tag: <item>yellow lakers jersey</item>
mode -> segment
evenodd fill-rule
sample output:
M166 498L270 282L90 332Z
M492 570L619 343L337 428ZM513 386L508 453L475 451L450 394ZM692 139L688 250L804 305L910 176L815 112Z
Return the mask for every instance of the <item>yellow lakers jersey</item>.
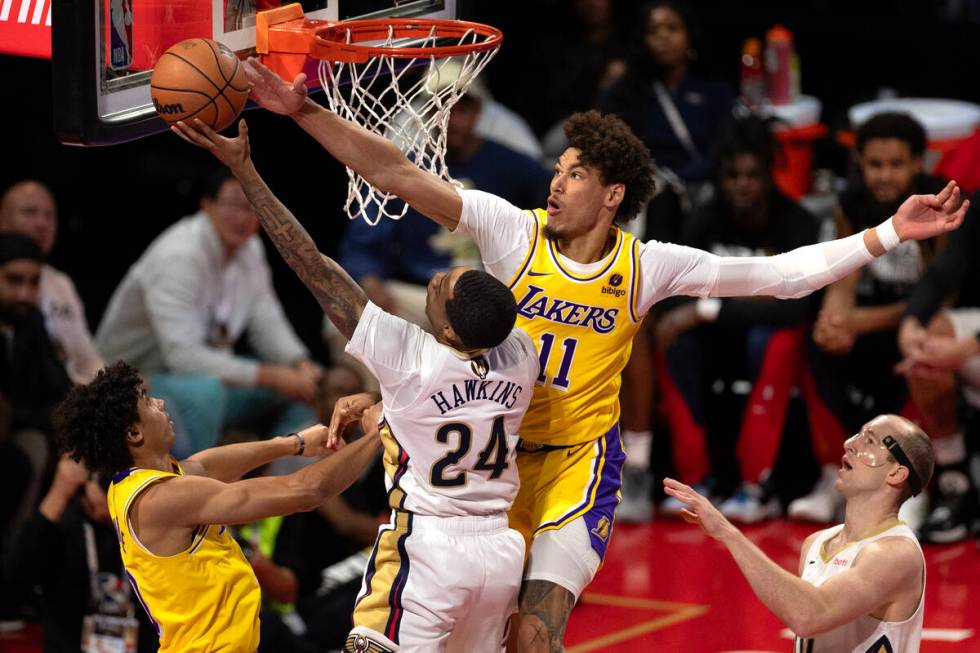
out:
M577 275L562 264L554 243L543 236L548 214L540 208L533 211L535 228L527 256L509 285L518 304L517 326L529 334L538 349L541 369L529 408L521 425L520 436L526 440L547 445L573 445L591 441L606 433L619 418L620 374L630 356L633 338L643 321L636 311L636 296L639 273L638 242L630 233L614 228L615 244L600 271L585 277Z
M129 511L135 499L152 484L182 475L179 465L173 460L174 472L137 468L133 468L115 475L108 491L108 507L116 530L127 575L139 600L157 631L161 652L202 652L255 653L259 640L259 614L261 594L255 575L237 543L231 537L226 526L204 524L195 529L189 549L172 556L157 556L144 547L132 531L129 519Z

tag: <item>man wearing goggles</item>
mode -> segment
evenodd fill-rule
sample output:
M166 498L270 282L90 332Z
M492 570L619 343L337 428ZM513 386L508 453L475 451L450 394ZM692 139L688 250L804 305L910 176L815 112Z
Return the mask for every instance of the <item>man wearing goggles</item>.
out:
M929 483L934 465L934 452L928 436L915 424L897 415L882 415L865 424L861 431L846 441L835 487L845 498L845 523L813 534L803 543L798 578L778 565L734 527L706 498L674 479L664 479L665 492L688 506L681 515L689 522L698 523L706 533L726 545L760 600L797 635L794 653L864 652L886 650L898 653L918 652L922 629L925 582L925 561L913 531L897 518L899 506Z

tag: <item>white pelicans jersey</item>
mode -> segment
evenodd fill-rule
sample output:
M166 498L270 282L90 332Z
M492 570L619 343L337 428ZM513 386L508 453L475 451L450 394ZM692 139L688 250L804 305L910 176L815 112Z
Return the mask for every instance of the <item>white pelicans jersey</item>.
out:
M810 639L797 638L793 653L918 653L922 634L925 579L923 570L922 591L916 611L906 620L894 622L882 621L867 615ZM849 569L862 549L874 541L888 537L906 537L912 540L921 553L917 538L908 526L896 520L895 524L875 534L852 543L833 556L827 557L823 549L824 543L838 533L844 525L839 525L820 532L808 549L802 578L815 586L820 586L841 571Z
M539 370L538 354L529 336L516 327L504 342L473 359L441 343L423 329L367 303L346 351L366 365L379 380L383 404L382 436L389 503L392 508L418 514L444 517L500 514L508 511L517 493L519 482L515 460L519 426L528 407Z

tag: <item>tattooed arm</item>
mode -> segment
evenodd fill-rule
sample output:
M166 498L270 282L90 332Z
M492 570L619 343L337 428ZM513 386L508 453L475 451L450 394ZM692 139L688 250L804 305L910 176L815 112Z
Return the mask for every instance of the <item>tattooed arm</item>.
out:
M259 219L261 225L285 260L315 297L328 317L342 334L349 339L353 333L367 301L365 293L337 262L319 252L312 238L301 224L270 190L255 168L250 156L247 126L243 119L239 124L239 135L232 139L221 136L196 119L192 127L180 121L172 129L184 140L206 149L227 166L240 182Z

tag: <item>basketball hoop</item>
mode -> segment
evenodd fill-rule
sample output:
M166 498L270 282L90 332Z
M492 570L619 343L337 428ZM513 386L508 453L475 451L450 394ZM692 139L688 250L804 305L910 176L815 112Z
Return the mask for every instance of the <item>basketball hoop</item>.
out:
M446 134L450 109L465 93L468 86L498 51L503 37L501 30L482 24L452 20L392 18L348 21L317 29L310 47L310 56L320 59L319 76L331 111L393 141L416 165L453 183L445 162ZM345 210L351 219L360 217L374 226L383 216L398 220L407 212L407 204L394 209L387 204L396 197L373 187L348 167L349 184ZM427 65L426 73L414 81L411 71L421 65ZM374 216L366 210L373 205L378 209Z

